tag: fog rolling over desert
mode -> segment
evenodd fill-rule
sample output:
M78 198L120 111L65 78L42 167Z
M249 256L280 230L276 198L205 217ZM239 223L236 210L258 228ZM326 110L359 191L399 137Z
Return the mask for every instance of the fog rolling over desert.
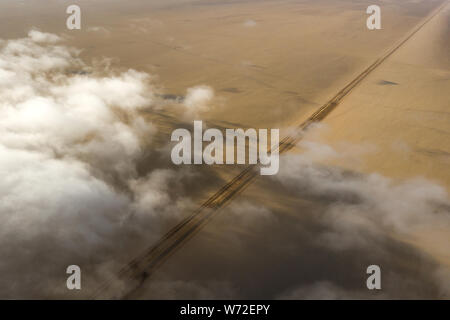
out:
M0 8L0 204L0 299L77 299L106 298L149 299L450 299L450 81L450 3L442 0L355 1L345 0L288 0L246 1L217 0L121 1L116 0L76 1L81 11L81 28L70 30L67 25L69 1L1 1ZM192 132L193 160L195 155L194 121L202 121L204 131L214 128L225 136L226 130L279 129L279 170L272 175L260 175L252 166L265 166L259 152L252 165L248 153L243 164L225 161L208 164L178 164L173 163L174 129ZM381 8L381 29L369 30L367 8L374 4ZM67 267L75 264L81 271L81 289L69 290ZM367 267L375 265L381 269L381 288L369 290ZM216 148L214 159L224 160L231 143L224 138L223 149ZM249 138L244 145L233 145L236 157L253 142Z

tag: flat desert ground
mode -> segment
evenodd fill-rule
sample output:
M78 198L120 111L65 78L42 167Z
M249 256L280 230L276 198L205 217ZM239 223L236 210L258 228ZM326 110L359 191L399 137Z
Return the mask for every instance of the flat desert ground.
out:
M357 86L324 120L308 130L295 148L281 157L279 174L272 177L260 177L178 251L131 296L136 299L197 298L289 299L392 298L450 298L450 170L450 60L449 4ZM206 1L116 1L77 1L82 9L82 29L69 31L65 27L65 9L71 1L7 1L0 3L0 38L4 40L23 38L33 29L60 35L67 46L81 49L79 57L89 65L108 60L108 67L122 73L130 68L150 75L158 107L140 111L146 122L156 128L151 143L136 162L136 181L161 169L182 177L163 191L180 201L173 193L183 193L182 205L166 210L155 206L150 220L127 216L119 223L132 225L129 236L125 230L107 238L108 244L85 251L72 248L85 271L88 284L81 294L57 287L65 275L52 275L71 258L63 244L52 249L45 235L36 232L33 246L17 240L30 254L19 254L11 241L1 292L4 297L56 297L76 298L89 296L104 278L113 276L121 266L157 240L159 236L187 215L241 170L242 166L206 166L176 167L170 163L170 134L177 127L192 127L192 120L179 105L193 86L209 86L215 95L195 117L213 128L280 128L281 136L287 135L370 65L402 40L445 1L435 0L375 1L382 9L382 30L366 29L366 9L373 1L328 0L306 1ZM379 264L383 273L383 289L372 291L366 288L366 267ZM110 177L104 178L114 190L132 193L122 180ZM42 265L34 274L32 264L42 257ZM136 232L132 224L142 223L143 231ZM49 278L45 284L39 281L41 276Z

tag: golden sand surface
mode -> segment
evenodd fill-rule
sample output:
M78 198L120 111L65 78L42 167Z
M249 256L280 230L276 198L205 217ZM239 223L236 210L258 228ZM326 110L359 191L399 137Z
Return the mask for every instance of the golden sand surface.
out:
M404 178L419 176L438 182L450 190L450 107L450 64L449 57L450 41L448 36L449 6L439 14L373 73L357 88L346 99L323 123L329 127L323 138L334 146L343 141L358 144L372 145L372 151L363 156L366 171L376 171L395 178Z
M285 128L299 124L413 28L436 7L439 1L420 2L413 10L409 1L383 3L382 30L370 31L366 28L366 9L370 1L357 2L342 0L304 1L129 1L125 4L119 1L78 1L82 11L82 30L67 30L65 26L67 15L65 11L71 1L32 1L28 3L7 0L1 3L0 18L4 26L0 31L0 35L3 39L22 37L32 28L64 35L67 44L82 49L81 57L88 63L105 58L110 59L115 67L130 68L151 73L161 93L180 96L185 95L188 88L199 85L208 85L214 89L216 97L213 107L200 115L201 119L219 127L262 128ZM151 114L148 120L160 124L161 142L168 141L170 133L177 124L184 122L178 110L169 107L161 113L172 116L170 124ZM236 171L221 167L218 173L230 178ZM377 90L391 90L392 86L376 86ZM333 117L343 111L344 107L337 110ZM359 138L366 135L362 132L358 132Z
M35 27L45 31L66 34L69 44L83 50L82 57L87 61L104 57L112 58L121 67L146 71L157 77L164 92L168 94L184 95L188 87L205 84L211 86L219 98L215 107L203 115L204 120L228 122L243 127L278 127L297 124L302 118L306 117L413 27L434 7L434 3L424 4L421 12L409 12L407 4L388 2L383 5L383 30L372 32L366 28L366 7L371 3L346 1L329 0L325 1L250 1L238 2L218 1L170 2L152 1L130 1L125 5L115 1L79 1L82 12L82 29L78 31L65 30L66 2L49 1L39 6L28 6L6 2L3 6L10 5L0 15L8 29L1 29L3 37L23 36L29 28Z
M152 74L161 93L183 96L189 87L206 84L214 89L216 98L211 109L201 115L202 120L225 127L256 128L287 128L298 125L422 21L441 1L382 1L382 30L370 31L366 28L366 9L373 1L328 0L318 1L191 1L95 1L79 0L83 19L81 31L70 31L65 28L65 9L72 1L27 1L4 1L0 5L0 39L24 37L30 28L64 35L69 45L82 49L81 57L87 62L105 57L121 69L132 68ZM342 145L351 144L362 148L360 165L333 159L333 165L367 173L376 172L389 177L399 179L421 176L437 182L450 190L450 173L449 104L450 100L449 23L449 6L362 82L325 120L318 140L339 150ZM214 220L177 255L172 258L159 276L174 275L187 281L209 275L218 278L233 273L244 284L247 279L239 276L242 269L248 268L246 275L260 272L260 279L266 279L272 275L265 266L265 246L274 238L283 238L278 253L269 252L283 263L278 276L284 276L287 288L297 273L286 267L289 257L299 257L312 248L295 248L295 242L310 231L299 227L295 222L317 218L321 213L313 202L278 193L266 180L260 179L243 194L277 213L283 211L276 219L288 221L276 231L277 221L268 220L269 232L257 233L257 224L252 222L247 225L235 216L222 216ZM416 230L415 237L398 239L421 249L449 270L448 230ZM168 142L171 129L184 122L177 110L168 108L160 113L172 116L170 123L159 122L162 142ZM297 261L297 266L306 266L305 277L328 262L319 259L314 262ZM219 166L212 168L225 179L233 176L242 168ZM148 290L138 297L158 298L156 291ZM216 188L205 184L205 197ZM347 275L345 267L338 266L343 277ZM391 265L404 263L399 256ZM149 114L149 121L155 121L155 115ZM254 270L254 259L261 267ZM205 258L205 252L216 258ZM250 281L247 286L259 287Z
M336 148L344 142L369 147L370 151L361 155L362 161L360 169L366 172L377 172L389 177L400 179L422 177L435 182L450 191L450 62L449 58L450 48L449 28L450 6L448 5L437 16L374 72L328 117L324 121L327 129L321 138ZM449 269L450 265L450 254L448 248L450 237L447 226L439 228L416 230L412 239L402 239L430 254ZM343 162L337 162L340 166L351 168L350 164Z

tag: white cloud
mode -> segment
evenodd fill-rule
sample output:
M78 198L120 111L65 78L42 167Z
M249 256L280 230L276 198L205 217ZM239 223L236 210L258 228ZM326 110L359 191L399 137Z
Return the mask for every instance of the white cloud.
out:
M40 43L55 43L61 41L61 39L59 36L49 33L44 33L37 30L31 30L28 34L32 41Z
M317 245L340 252L357 249L375 250L373 239L387 239L394 235L395 239L400 239L416 247L419 252L425 252L441 263L441 273L437 275L436 285L440 287L445 296L449 295L447 280L440 275L450 272L450 267L445 264L446 258L433 248L420 243L420 239L427 239L427 243L433 243L437 246L442 246L445 241L450 241L450 236L444 237L441 233L434 235L438 230L450 230L450 199L445 187L421 177L414 177L402 180L394 180L378 173L365 174L327 165L319 164L321 160L329 163L337 159L358 157L358 153L365 148L348 144L347 149L338 151L330 146L306 140L299 144L305 153L287 155L280 159L280 173L274 178L288 190L302 199L314 199L324 206L324 212L316 218L326 227L314 238ZM313 294L330 298L345 296L352 293L335 290L327 285L320 284L319 287L310 288ZM306 291L302 289L293 295L304 296Z
M321 166L309 159L307 155L315 152L308 151L303 155L288 155L280 168L284 168L277 177L281 183L285 184L295 190L300 190L311 196L319 196L325 199L329 198L332 204L329 209L327 219L334 223L336 227L342 231L342 234L345 238L345 231L358 224L362 224L392 229L401 234L412 234L416 228L432 227L444 224L450 227L449 198L444 187L419 177L397 182L391 179L376 173L368 174L358 174L347 172L338 168ZM318 148L321 155L326 147L315 144L301 144L313 148ZM328 151L326 155L331 155L337 151Z
M55 35L32 30L26 38L0 41L0 167L0 235L2 260L0 267L2 275L0 296L12 298L25 297L39 297L61 289L52 282L68 264L101 263L103 255L128 241L122 234L131 234L143 229L148 232L147 220L142 218L139 225L126 226L122 223L138 207L141 200L145 204L167 203L169 190L159 183L165 180L156 173L148 175L145 186L152 186L151 190L136 188L137 164L156 129L141 116L140 109L153 106L153 88L149 74L131 70L120 72L88 66L78 57L79 51L61 44L62 39ZM45 273L46 277L45 289L38 281ZM156 206L144 208L152 211ZM142 200L151 197L152 201Z
M186 109L186 113L191 116L195 116L202 112L207 111L211 106L214 96L214 92L212 88L208 86L203 85L194 87L187 89L187 93L183 103Z
M96 32L101 33L107 35L111 34L110 33L110 32L107 28L99 26L92 26L94 27L90 27L86 30L88 30L88 32Z

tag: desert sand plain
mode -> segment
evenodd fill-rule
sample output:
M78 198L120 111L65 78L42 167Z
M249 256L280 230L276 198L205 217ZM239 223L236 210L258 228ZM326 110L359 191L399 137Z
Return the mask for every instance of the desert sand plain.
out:
M132 298L412 298L441 298L450 296L449 216L448 193L450 189L449 88L449 5L362 82L323 122L308 132L296 148L282 157L279 176L259 178L169 260ZM143 111L145 119L157 128L152 149L146 150L137 164L139 176L157 169L175 170L168 160L170 134L174 128L192 126L175 100L184 98L189 88L205 84L214 90L214 98L198 116L213 128L280 128L283 136L308 117L369 65L397 43L444 1L379 1L382 11L382 30L370 31L366 28L366 9L373 1L326 0L316 1L136 1L106 1L77 1L82 9L82 29L76 32L65 29L65 9L71 1L6 1L0 5L1 39L23 38L31 28L62 35L67 45L82 49L80 56L86 62L109 58L111 69L126 70L130 68L150 74L159 108ZM105 278L155 240L243 168L238 166L190 167L188 177L179 180L174 192L181 190L190 201L176 214L151 220L153 235L137 233L124 242L125 233L113 238L116 243L95 258L96 250L86 253L75 251L85 270L87 285L81 294L67 291L55 284L65 277L49 275L71 258L67 253L57 257L62 247L51 251L54 256L43 261L36 275L31 267L20 266L27 275L26 281L10 270L30 260L15 259L13 250L7 252L11 258L5 269L14 290L1 292L4 297L86 297ZM383 291L367 291L365 267L372 264L379 264L383 271ZM44 273L49 283L42 284L38 278ZM30 259L47 255L44 249ZM155 156L153 149L164 154Z

